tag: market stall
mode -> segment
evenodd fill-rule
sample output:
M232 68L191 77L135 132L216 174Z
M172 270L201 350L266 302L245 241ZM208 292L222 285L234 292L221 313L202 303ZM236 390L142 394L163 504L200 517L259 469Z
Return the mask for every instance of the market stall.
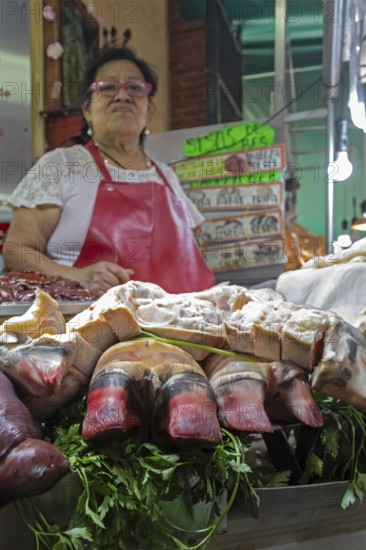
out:
M300 500L301 506L316 492L319 506L336 503L346 509L364 494L363 474L366 400L363 394L365 342L363 334L335 314L287 302L279 293L269 290L250 290L234 285L220 285L195 294L171 295L155 285L132 281L112 290L64 324L57 302L38 291L34 303L25 315L13 317L2 324L2 390L8 409L2 424L2 505L16 500L16 509L41 544L61 542L75 548L82 544L111 545L117 538L123 544L156 544L161 547L205 548L225 519L230 536L230 510L236 501L236 514L261 518L278 499ZM48 442L39 439L37 424L27 413L41 421ZM48 494L38 497L61 477L65 479ZM5 520L15 511L5 507L1 517ZM59 498L70 503L57 513ZM12 388L19 388L22 404ZM321 487L318 481L332 483ZM355 525L359 525L356 507Z
M286 218L295 214L287 208L284 170L286 164L285 147L270 125L240 122L179 132L168 132L149 139L147 149L154 158L163 155L176 172L186 193L205 218L196 239L216 278L216 285L202 291L173 294L156 284L133 280L110 289L98 299L80 285L62 278L18 272L0 276L0 401L0 524L3 548L107 549L136 548L198 549L221 547L226 549L266 547L365 529L363 501L366 493L366 356L364 292L358 292L359 281L364 279L365 244L361 241L344 255L323 258L294 273L281 275L289 253L285 238ZM279 277L276 290L249 286ZM335 33L330 33L325 49L338 50ZM329 181L328 208L332 219L332 185ZM341 287L347 272L352 282ZM329 149L334 138L329 128ZM326 288L314 296L313 288Z

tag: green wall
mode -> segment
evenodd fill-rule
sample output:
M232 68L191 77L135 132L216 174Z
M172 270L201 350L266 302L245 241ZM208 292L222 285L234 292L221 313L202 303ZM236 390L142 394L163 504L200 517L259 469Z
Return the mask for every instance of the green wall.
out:
M257 74L273 71L274 63L275 23L274 25L275 3L264 0L222 0L235 34L239 38L243 55L243 102L244 120L251 121L268 118L273 112L273 104L270 92L274 85L274 76L256 77ZM324 21L329 21L330 13L323 17L322 3L311 0L298 0L295 2L287 1L288 10L286 16L294 68L300 72L295 72L295 89L299 96L310 83L322 77L323 49L323 33ZM326 130L292 134L293 151L313 150L312 154L296 155L295 160L299 167L306 166L315 166L311 171L299 171L300 186L297 204L298 222L313 233L325 236L326 224ZM346 182L335 182L334 220L334 235L336 239L341 230L341 223L344 218L350 223L354 213L352 198L356 197L356 215L360 216L360 203L366 199L365 179L366 175L366 164L364 159L366 147L366 140L362 131L352 127L349 131L349 157L353 165L353 173ZM313 110L324 107L321 79L316 86L302 96L293 107L295 111ZM205 18L205 0L180 0L183 17L189 21ZM348 91L348 65L342 67L343 114L350 122L350 113L346 106ZM326 125L326 120L307 120L303 125ZM341 101L339 97L335 103L336 119L342 114ZM290 94L284 89L285 99L290 99ZM310 70L311 66L320 68Z
M326 129L307 132L291 133L291 147L293 151L312 151L311 154L298 154L293 157L298 167L298 176L300 184L300 188L297 194L297 222L313 233L324 236L326 231L326 184L327 180L326 167ZM334 219L334 235L336 239L341 230L341 223L344 218L350 223L354 213L352 197L356 197L356 215L360 216L360 203L366 198L365 183L365 165L364 154L366 141L362 131L350 125L349 133L349 157L353 165L353 172L350 178L343 182L335 182ZM273 113L273 105L270 91L274 84L274 76L262 78L243 78L243 100L244 120L268 119ZM284 99L289 100L296 95L297 101L288 108L296 112L317 109L324 107L324 103L321 80L304 94L304 90L323 75L321 69L295 73L295 84L284 90ZM350 121L349 110L346 105L348 90L348 80L347 67L344 67L343 84L343 115ZM308 119L301 123L293 123L291 127L326 125L326 119L312 120ZM335 101L335 119L342 114L341 98ZM313 170L301 170L305 166L313 166ZM366 236L362 232L359 236Z

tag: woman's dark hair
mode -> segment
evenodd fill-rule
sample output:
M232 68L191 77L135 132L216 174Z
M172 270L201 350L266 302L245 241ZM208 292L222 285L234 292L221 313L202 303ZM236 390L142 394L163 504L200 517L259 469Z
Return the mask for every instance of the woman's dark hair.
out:
M98 72L100 68L109 62L121 60L127 60L132 62L140 69L145 81L151 84L152 86L149 96L149 100L154 96L157 90L158 82L158 77L156 73L147 62L137 57L131 49L124 47L110 47L100 51L96 58L94 58L85 73L80 85L80 93L81 103L83 104L91 100L91 92L88 91L91 85L95 80ZM88 127L86 123L82 129L82 136L85 142L88 140L86 132ZM141 145L143 141L143 136L139 136Z

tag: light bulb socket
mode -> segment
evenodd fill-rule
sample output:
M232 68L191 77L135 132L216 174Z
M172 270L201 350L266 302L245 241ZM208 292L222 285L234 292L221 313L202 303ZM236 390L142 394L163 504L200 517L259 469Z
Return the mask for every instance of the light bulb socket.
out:
M341 223L342 232L343 231L347 231L348 229L348 222L345 218Z
M338 119L336 122L336 138L335 149L336 153L344 151L347 152L348 148L348 123L346 119Z

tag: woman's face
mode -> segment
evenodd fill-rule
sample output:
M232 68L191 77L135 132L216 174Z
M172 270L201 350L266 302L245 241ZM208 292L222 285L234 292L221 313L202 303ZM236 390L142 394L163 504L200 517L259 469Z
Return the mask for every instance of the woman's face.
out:
M120 89L111 96L104 95L103 93L92 92L91 101L84 108L84 115L88 122L92 124L93 130L93 136L95 140L112 138L117 135L134 139L137 139L147 124L149 109L149 101L148 97L135 98L128 95L125 89ZM97 73L95 81L97 82L109 80L123 82L135 80L145 81L143 75L139 68L132 61L126 60L117 60L108 62L101 67Z

